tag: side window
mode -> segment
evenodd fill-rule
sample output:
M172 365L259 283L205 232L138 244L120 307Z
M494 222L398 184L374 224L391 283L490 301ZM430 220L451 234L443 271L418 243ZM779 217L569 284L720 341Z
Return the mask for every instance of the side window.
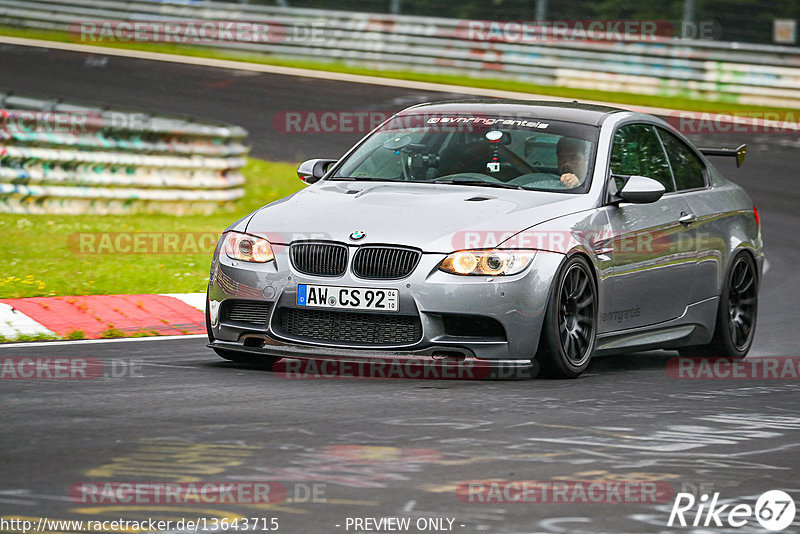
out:
M673 134L661 128L658 128L658 133L665 146L674 175L676 184L678 190L685 190L705 187L704 167L702 162L698 156L681 140Z
M645 176L656 180L664 185L666 192L674 192L675 188L671 171L662 146L653 126L644 124L634 124L625 126L617 130L614 137L610 160L612 174Z

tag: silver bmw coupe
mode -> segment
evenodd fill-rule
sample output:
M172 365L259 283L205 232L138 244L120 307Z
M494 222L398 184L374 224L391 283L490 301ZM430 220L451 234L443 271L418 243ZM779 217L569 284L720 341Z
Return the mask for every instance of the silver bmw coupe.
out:
M210 347L225 359L271 366L280 358L347 360L372 356L478 362L491 368L519 369L554 377L578 377L595 354L650 349L676 349L685 354L742 358L751 347L756 326L758 289L764 260L758 212L746 193L714 168L707 156L732 156L741 165L746 148L697 148L665 122L654 116L609 107L572 103L477 100L417 105L402 111L371 132L338 160L314 159L301 164L297 173L309 187L260 209L227 227L216 248L210 273L206 319Z

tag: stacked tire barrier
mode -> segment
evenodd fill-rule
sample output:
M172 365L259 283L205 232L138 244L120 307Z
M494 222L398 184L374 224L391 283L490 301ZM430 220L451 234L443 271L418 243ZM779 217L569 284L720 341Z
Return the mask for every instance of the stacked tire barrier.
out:
M164 212L174 214L210 213L242 196L244 179L240 171L248 148L242 143L248 132L236 126L206 124L179 118L161 117L139 112L91 108L64 102L0 93L0 212L14 213L108 214Z
M336 62L381 69L396 69L522 80L538 84L715 100L742 104L795 107L800 103L800 48L791 46L769 46L696 39L659 38L654 40L626 39L519 39L519 26L510 25L493 33L478 21L376 14L204 1L189 4L137 1L85 0L0 0L0 24L70 32L76 42L90 44L104 39L81 34L81 23L111 21L145 22L150 21L230 21L264 25L270 29L266 39L197 39L190 43L244 53L262 53L282 57ZM503 31L516 27L515 36ZM474 26L483 27L483 31L473 32ZM670 35L680 33L676 27Z

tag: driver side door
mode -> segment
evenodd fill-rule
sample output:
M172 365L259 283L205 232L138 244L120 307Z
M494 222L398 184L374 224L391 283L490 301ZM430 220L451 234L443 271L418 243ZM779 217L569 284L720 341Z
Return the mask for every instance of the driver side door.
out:
M690 212L688 204L681 194L677 193L671 168L662 143L653 125L642 123L623 125L615 132L610 161L611 175L641 175L657 180L665 187L666 192L657 202L646 204L620 203L616 206L610 206L609 216L612 236L601 251L611 256L612 271L613 309L600 317L601 331L614 331L656 324L678 318L683 314L689 298L696 262L696 255L690 229L679 221ZM622 186L621 180L612 177L610 186L613 190Z

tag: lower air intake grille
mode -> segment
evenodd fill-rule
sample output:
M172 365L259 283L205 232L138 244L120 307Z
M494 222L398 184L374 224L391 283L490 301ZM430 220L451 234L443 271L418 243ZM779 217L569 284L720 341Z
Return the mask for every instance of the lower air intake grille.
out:
M411 274L420 259L420 250L398 247L362 246L357 251L353 259L353 272L357 277L371 279L396 279L403 278Z
M422 338L422 326L419 317L366 313L334 312L319 310L308 310L285 308L280 310L280 326L283 332L291 336L315 341L349 343L360 345L402 345L415 343Z
M290 256L292 264L298 272L309 275L324 276L341 276L346 272L348 252L346 245L330 243L295 243L290 246Z
M237 300L225 300L222 305L222 317L224 321L247 323L259 328L266 328L267 323L272 305L270 302Z

